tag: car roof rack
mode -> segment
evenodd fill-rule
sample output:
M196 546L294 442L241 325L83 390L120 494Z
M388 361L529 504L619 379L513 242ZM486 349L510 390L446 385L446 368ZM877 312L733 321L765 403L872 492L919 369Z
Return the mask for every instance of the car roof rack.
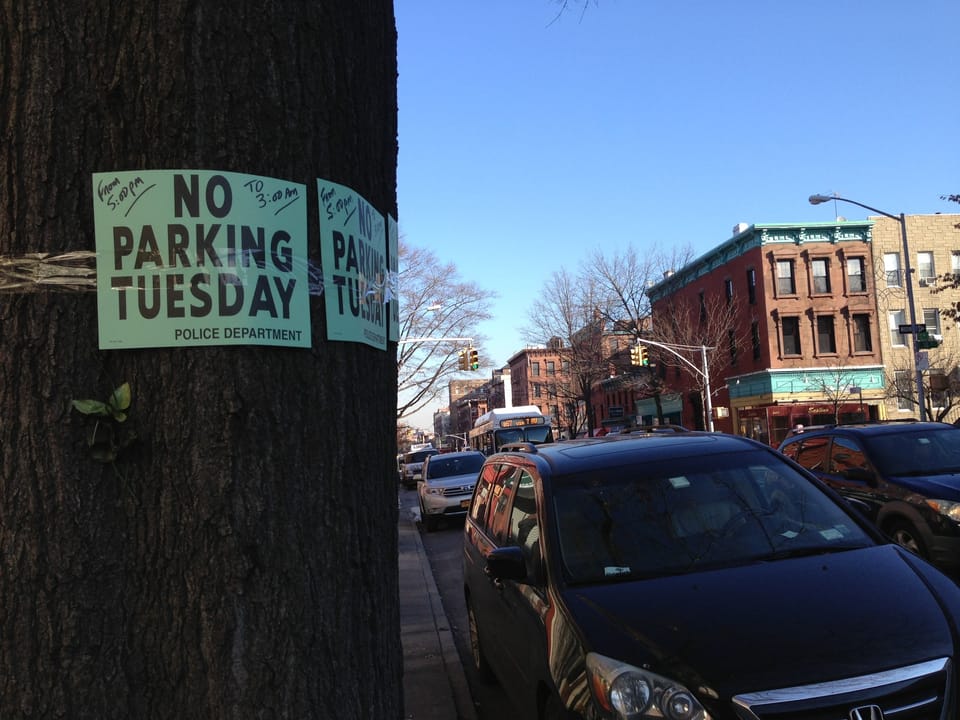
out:
M668 424L661 425L643 425L627 427L620 431L620 435L627 435L637 433L664 433L691 432L686 428L680 425Z
M501 446L499 450L501 452L516 452L537 453L536 445L530 442L515 442L513 443L509 443Z

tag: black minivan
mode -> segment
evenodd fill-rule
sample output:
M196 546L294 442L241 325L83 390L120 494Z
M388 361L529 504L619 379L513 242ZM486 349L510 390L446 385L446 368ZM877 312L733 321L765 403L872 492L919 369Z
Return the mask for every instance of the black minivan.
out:
M930 564L891 542L824 484L771 448L748 439L716 433L687 432L584 439L537 446L522 444L487 458L476 486L465 525L463 577L473 659L480 676L500 681L525 718L543 720L562 718L638 720L817 720L938 720L957 717L957 657L960 588Z

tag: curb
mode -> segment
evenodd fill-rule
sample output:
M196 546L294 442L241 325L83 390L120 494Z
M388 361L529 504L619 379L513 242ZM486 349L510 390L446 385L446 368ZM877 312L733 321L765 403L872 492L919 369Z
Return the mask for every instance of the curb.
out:
M421 537L416 516L412 512L409 520L400 520L401 548L400 587L407 590L408 603L404 603L404 593L401 591L401 629L404 663L404 719L413 720L478 720L464 670ZM402 562L405 537L415 550L416 562L408 562L405 569ZM420 612L413 606L419 604Z

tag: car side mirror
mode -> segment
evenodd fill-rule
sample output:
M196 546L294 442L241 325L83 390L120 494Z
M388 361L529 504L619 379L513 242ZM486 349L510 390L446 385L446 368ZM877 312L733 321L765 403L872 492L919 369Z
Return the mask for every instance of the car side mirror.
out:
M495 580L508 580L523 582L527 580L527 569L522 549L515 546L496 548L487 556L486 561L485 574Z

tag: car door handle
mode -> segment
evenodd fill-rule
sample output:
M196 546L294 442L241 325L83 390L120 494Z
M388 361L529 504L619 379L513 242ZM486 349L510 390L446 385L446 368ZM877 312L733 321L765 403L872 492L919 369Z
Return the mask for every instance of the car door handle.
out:
M488 566L485 566L483 570L485 575L491 583L497 590L502 592L504 586L503 585L502 579L495 577L491 574Z

